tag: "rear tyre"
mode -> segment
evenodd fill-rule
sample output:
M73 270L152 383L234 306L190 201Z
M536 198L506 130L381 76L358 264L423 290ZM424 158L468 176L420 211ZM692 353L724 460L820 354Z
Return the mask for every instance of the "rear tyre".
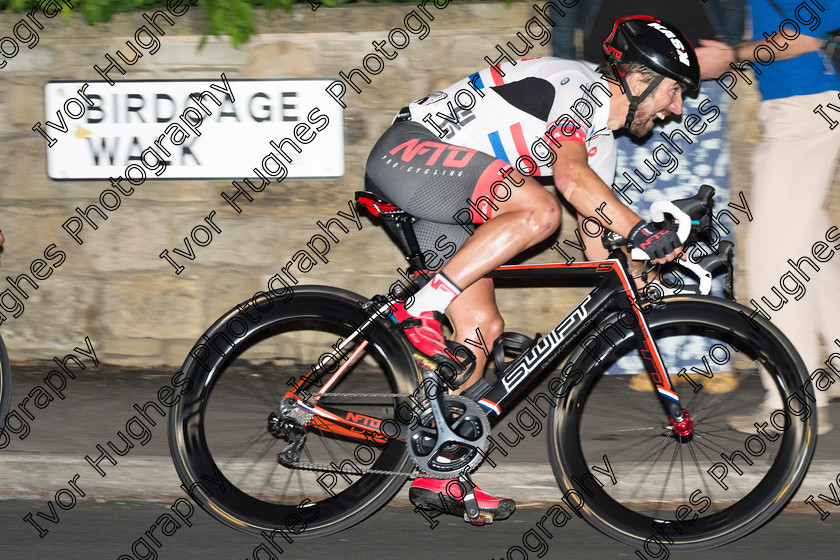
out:
M308 470L279 464L277 454L287 446L287 440L275 438L267 429L267 421L294 380L302 378L339 339L348 336L365 318L358 304L359 296L339 289L312 286L296 288L291 302L268 299L241 305L217 321L193 348L182 369L191 386L176 405L170 420L170 449L180 478L207 512L226 525L256 535L281 531L299 539L336 533L368 517L393 497L406 480L406 476L379 474L358 474L368 468L410 474L414 466L403 442L392 440L383 446L358 438L343 438L308 428L299 461L329 466L334 472ZM415 368L402 340L383 320L367 336L369 343L330 392L363 394L412 393L417 385ZM401 399L393 397L339 397L319 403L368 417L393 420ZM321 387L310 384L301 388L313 394ZM356 344L345 352L349 354L360 345Z

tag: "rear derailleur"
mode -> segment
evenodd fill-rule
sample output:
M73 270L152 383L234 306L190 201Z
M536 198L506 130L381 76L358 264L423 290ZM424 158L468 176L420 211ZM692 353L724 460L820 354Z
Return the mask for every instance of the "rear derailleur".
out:
M278 462L287 466L293 466L298 464L307 433L306 429L313 414L298 408L296 399L290 397L282 400L278 408L271 413L268 418L268 430L275 438L288 440L288 444L278 455Z

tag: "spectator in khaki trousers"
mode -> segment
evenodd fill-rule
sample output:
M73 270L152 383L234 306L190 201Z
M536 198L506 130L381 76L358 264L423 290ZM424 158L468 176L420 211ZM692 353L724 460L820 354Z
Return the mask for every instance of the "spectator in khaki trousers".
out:
M840 6L836 3L814 3L797 0L755 0L750 2L754 39L731 47L715 41L700 41L698 57L706 77L718 76L726 70L738 74L729 67L730 63L753 67L762 97L758 113L764 136L753 154L753 183L749 200L753 216L744 250L749 295L758 305L758 311L771 319L791 341L799 352L809 373L824 365L827 355L839 349L820 350L820 338L827 347L840 337L840 327L836 322L840 309L840 257L828 258L840 237L840 230L833 228L825 207L834 176L840 144L840 128L832 130L826 120L814 111L816 107L838 102L840 83L837 71L821 49L821 38L840 27ZM767 396L758 411L729 418L729 426L747 433L755 433L754 422L784 405ZM820 434L832 430L828 414L828 398L839 395L840 384L833 384L828 391L814 389ZM773 382L762 368L762 382L766 388ZM751 64L757 55L762 62ZM775 58L769 62L771 51Z

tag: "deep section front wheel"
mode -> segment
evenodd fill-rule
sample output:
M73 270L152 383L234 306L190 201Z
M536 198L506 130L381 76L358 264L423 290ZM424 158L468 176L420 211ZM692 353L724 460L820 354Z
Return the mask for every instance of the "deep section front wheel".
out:
M403 441L392 439L385 443L321 432L310 425L304 428L305 438L295 461L280 461L277 456L288 448L289 440L280 437L275 413L288 390L366 318L358 306L359 296L336 288L297 286L290 302L266 297L237 307L217 321L198 341L181 369L192 385L175 406L170 421L170 448L179 476L206 511L225 524L251 534L279 531L294 539L332 534L359 522L389 501L405 481L414 466ZM379 319L376 327L342 350L346 356L356 354L348 368L318 403L371 422L393 419L400 400L395 395L412 393L417 385L416 369L398 334L391 330L385 319ZM328 378L315 375L299 389L308 394L318 393ZM399 474L372 474L369 470L394 472Z
M646 315L650 329L668 367L669 356L690 357L691 367L668 369L682 405L693 424L690 435L680 435L651 388L646 390L639 382L631 384L626 376L604 374L618 359L629 360L638 355L628 314L623 325L614 315L595 329L590 340L570 355L569 379L577 381L554 411L549 434L550 460L562 491L574 491L583 503L580 511L591 524L612 537L653 553L661 546L698 549L722 545L750 533L778 513L791 498L805 474L815 447L816 411L806 394L814 392L801 360L790 342L773 325L759 317L748 318L752 311L718 298L696 296L665 298L660 306ZM731 429L734 416L750 416L751 435ZM764 398L776 400L778 410L760 408ZM758 368L765 368L770 375L762 384Z

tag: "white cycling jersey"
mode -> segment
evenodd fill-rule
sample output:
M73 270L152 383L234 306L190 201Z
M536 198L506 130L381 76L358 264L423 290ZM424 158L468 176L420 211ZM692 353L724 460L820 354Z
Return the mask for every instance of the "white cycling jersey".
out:
M590 166L606 184L613 183L616 164L616 146L612 131L607 128L610 95L607 81L588 63L551 57L541 57L508 62L476 72L446 88L409 104L411 120L421 124L447 142L485 152L516 166L521 173L535 175L550 175L549 133L559 142L576 141L585 144Z

